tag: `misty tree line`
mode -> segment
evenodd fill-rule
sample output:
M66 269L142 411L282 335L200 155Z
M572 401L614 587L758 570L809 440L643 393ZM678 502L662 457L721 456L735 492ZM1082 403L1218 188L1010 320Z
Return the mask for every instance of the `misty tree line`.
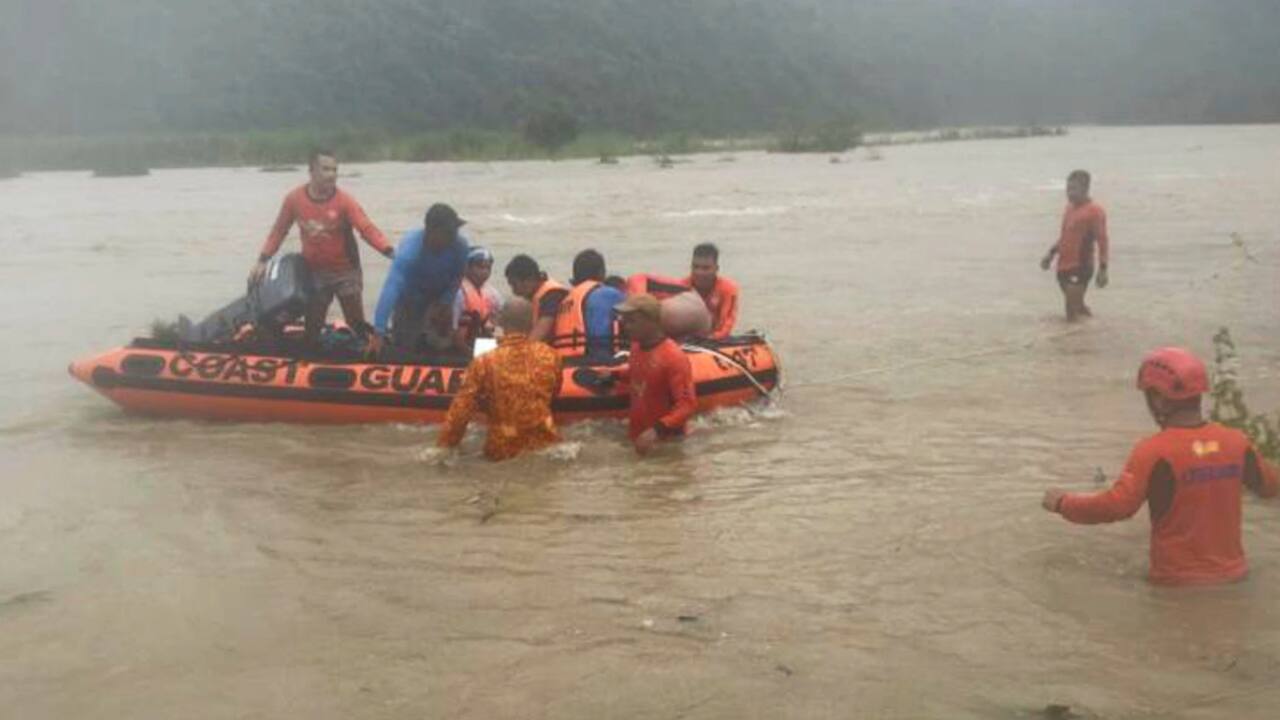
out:
M1268 0L1215 3L1191 0L649 0L222 0L216 3L145 0L18 0L0 21L0 133L196 132L329 127L376 127L397 131L473 128L541 133L554 144L565 129L548 120L645 136L663 132L742 133L858 117L865 125L902 127L973 123L1266 121L1280 119L1280 3Z

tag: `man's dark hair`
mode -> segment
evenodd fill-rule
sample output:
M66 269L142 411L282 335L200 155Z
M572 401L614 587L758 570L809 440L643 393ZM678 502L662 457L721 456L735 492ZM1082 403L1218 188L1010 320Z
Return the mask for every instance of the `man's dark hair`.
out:
M1161 398L1169 412L1192 411L1201 411L1203 406L1203 396L1197 395L1189 398L1177 399L1168 398L1161 395L1159 391L1149 387L1145 392L1146 397L1149 405L1153 397L1157 397Z
M719 251L716 245L709 242L696 245L692 254L694 258L709 258L718 264Z
M1077 181L1081 181L1087 188L1091 183L1091 174L1087 171L1078 169L1071 172L1068 177L1068 182Z
M610 275L604 279L603 283L608 286L625 292L626 288L626 280L620 276L614 275Z
M451 206L445 203L435 203L429 207L424 216L424 226L427 230L438 229L455 232L466 223Z
M590 280L603 281L606 275L606 267L603 255L594 249L587 249L577 254L574 259L572 283L577 284Z
M540 268L537 262L531 257L525 254L518 254L509 261L505 268L504 273L508 280L527 280L536 279L541 276Z
M331 149L323 147L316 147L311 150L308 156L308 166L310 170L315 167L318 160L321 156L334 158L336 161L336 155Z

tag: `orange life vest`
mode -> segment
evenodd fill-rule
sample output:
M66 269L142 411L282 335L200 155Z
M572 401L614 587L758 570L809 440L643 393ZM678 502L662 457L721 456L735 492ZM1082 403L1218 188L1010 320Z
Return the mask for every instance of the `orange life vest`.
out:
M544 276L543 281L533 295L531 301L533 308L533 321L535 324L542 318L541 307L541 300L546 293L557 290L568 292L569 289L552 279ZM563 302L557 312L557 320L563 312Z
M585 311L585 305L588 295L593 291L602 286L601 282L594 280L587 280L574 286L561 305L554 328L550 345L564 355L570 356L586 354L588 335ZM620 337L620 326L618 320L614 317L611 334L615 341Z
M561 304L554 327L550 345L564 354L578 354L584 352L586 340L585 302L588 294L601 284L597 280L588 280L575 285Z
M483 329L492 319L492 309L482 291L469 280L463 277L460 287L463 294L463 301L462 314L459 320L459 327L465 330L468 343L472 342L483 334Z

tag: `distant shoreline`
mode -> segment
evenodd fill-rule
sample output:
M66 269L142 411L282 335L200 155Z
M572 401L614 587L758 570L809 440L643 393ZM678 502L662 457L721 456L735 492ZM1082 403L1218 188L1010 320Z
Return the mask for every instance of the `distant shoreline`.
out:
M343 162L447 162L540 160L597 158L604 164L621 157L653 156L661 161L675 155L777 150L779 142L773 134L723 139L676 133L647 140L609 132L587 132L554 153L531 144L514 132L468 130L422 133L393 133L373 130L353 131L286 131L207 134L179 134L92 136L0 136L0 177L45 171L91 171L100 176L144 175L151 169L209 167L258 167L268 171L304 165L312 147L332 148ZM862 145L873 147L924 143L1013 138L1057 137L1068 133L1065 127L1029 126L979 127L866 133L848 149ZM841 150L815 152L837 156Z

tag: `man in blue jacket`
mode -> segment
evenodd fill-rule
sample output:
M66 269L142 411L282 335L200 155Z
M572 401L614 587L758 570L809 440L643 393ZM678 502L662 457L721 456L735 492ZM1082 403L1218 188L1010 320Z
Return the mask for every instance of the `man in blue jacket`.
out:
M377 355L390 329L390 340L395 346L411 350L422 348L442 350L452 343L451 323L453 302L465 270L470 243L458 230L465 223L451 206L438 202L429 208L424 219L424 228L408 231L400 241L375 310L374 327L368 350L370 356Z

